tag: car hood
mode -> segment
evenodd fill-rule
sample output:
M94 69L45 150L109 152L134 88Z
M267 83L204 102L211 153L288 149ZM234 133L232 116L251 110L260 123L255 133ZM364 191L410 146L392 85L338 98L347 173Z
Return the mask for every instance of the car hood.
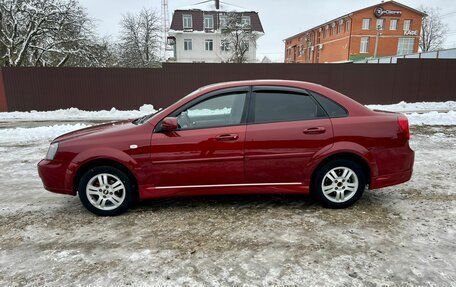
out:
M124 121L110 122L81 129L70 132L59 136L55 138L53 142L59 141L59 142L77 138L85 137L95 135L105 135L114 132L120 132L137 126L132 124L131 120L126 120Z

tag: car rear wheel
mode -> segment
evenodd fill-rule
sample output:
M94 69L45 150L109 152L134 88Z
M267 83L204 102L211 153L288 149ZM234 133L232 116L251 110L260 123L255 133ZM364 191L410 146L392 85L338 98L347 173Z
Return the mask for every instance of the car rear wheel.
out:
M340 159L330 162L319 169L316 174L313 187L317 197L323 205L332 208L344 208L352 205L361 197L364 191L366 183L366 177L361 167L353 161Z
M132 186L130 178L123 172L116 168L108 166L93 167L85 173L80 180L78 192L81 202L87 209L95 214L103 216L111 216L118 215L126 211L132 203Z

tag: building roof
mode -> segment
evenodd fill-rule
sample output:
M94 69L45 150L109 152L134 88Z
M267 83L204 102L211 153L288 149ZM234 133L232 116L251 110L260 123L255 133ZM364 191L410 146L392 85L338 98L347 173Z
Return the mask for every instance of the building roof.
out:
M410 7L406 5L400 3L393 0L389 0L391 1L383 1L374 5L373 5L360 9L354 11L343 15L338 17L319 25L312 28L299 33L289 37L285 38L284 41L291 39L310 31L324 26L330 23L346 17L350 16L355 13L368 9L372 9L383 4L388 3L392 3L403 8L424 16L427 16L427 14L423 12Z
M214 0L208 0L197 3L176 9L179 10L193 10L210 11L214 11L235 12L241 12L252 11L239 6L238 6L228 3L221 1L219 3L219 9L216 8L216 5Z
M204 31L204 15L214 15L214 28L215 30L219 29L220 22L219 24L217 14L223 14L228 12L232 12L232 10L222 10L223 8L238 7L220 1L220 7L221 9L217 10L215 8L215 0L209 0L207 1L201 2L191 6L186 7L187 9L180 8L174 11L171 23L170 30L173 31L183 31L183 15L192 15L193 23L192 31ZM251 25L252 31L257 32L264 33L263 27L257 12L251 11L244 11L240 12L240 10L235 12L240 13L244 16L250 16ZM207 9L209 10L203 10L203 8ZM224 5L230 5L228 6L222 6Z

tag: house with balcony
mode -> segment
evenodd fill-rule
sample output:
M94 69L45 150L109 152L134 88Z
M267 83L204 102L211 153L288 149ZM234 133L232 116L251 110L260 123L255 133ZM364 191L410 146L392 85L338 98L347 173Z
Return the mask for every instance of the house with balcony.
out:
M231 49L224 44L222 30L226 27L228 14L236 13L243 25L247 26L256 35L256 39L265 34L259 17L257 12L245 9L217 0L209 0L186 7L181 8L174 11L170 28L168 35L168 45L172 47L173 55L168 61L196 63L218 63L227 62L232 54ZM253 43L245 43L248 49L245 55L247 62L256 62L256 45Z

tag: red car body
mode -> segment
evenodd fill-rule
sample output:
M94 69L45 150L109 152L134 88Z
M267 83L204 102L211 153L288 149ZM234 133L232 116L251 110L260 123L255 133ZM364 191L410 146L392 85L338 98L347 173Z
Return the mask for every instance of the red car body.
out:
M409 147L407 122L401 114L373 111L340 93L320 85L305 82L278 80L255 80L223 83L207 86L198 90L156 114L143 124L135 124L130 121L103 124L68 133L55 139L60 144L54 160L42 160L38 165L39 174L47 190L58 193L76 195L78 182L85 170L97 165L112 165L126 172L134 179L139 199L216 194L264 193L308 193L313 176L318 167L329 160L337 158L348 158L359 163L366 172L370 190L406 182L411 178L415 153ZM307 92L315 92L334 101L347 110L347 116L342 117L254 124L245 123L231 126L161 132L156 132L163 119L181 107L207 94L233 88L246 88L250 94L257 85L281 89L297 89Z

